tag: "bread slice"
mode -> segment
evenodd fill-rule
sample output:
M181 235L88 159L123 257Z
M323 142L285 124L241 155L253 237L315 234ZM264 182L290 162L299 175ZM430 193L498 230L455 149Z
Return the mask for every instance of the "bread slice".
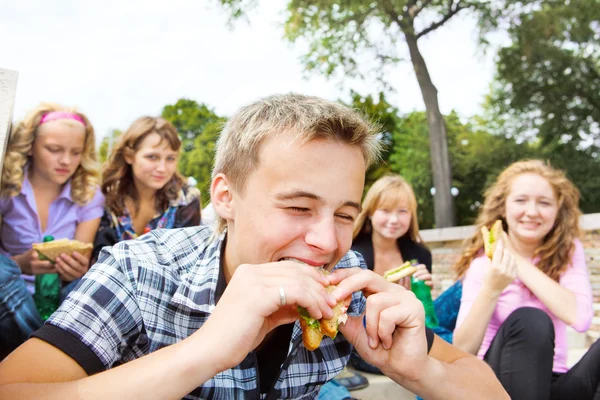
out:
M304 346L310 351L314 351L317 347L318 348L322 340L323 335L319 329L312 328L303 318L300 318L300 324L302 331L302 337Z
M502 237L503 228L501 220L496 220L489 231L486 226L482 226L481 229L482 237L483 235L484 249L485 253L488 258L492 259L495 250L497 245L497 240Z
M77 252L86 257L90 258L93 247L92 243L84 243L77 240L61 239L48 242L32 244L32 248L38 252L40 256L54 263L60 254L65 254L70 255L75 252Z
M337 336L338 330L339 325L346 322L348 318L346 312L349 304L351 300L351 296L350 296L342 302L337 303L332 309L334 316L330 319L322 319L318 322L320 322L321 332L329 337L333 339ZM331 285L326 288L329 293L333 292L337 286Z
M385 272L383 276L387 281L392 282L397 282L401 279L410 276L416 272L417 268L411 265L411 261L407 261L399 267L393 268Z
M316 320L309 315L307 310L299 306L297 307L300 317L300 324L302 331L302 335L304 346L310 351L315 350L320 344L324 335L333 339L337 336L339 324L346 322L348 317L346 312L351 301L352 297L351 295L337 304L332 309L334 316L330 319L324 319ZM330 285L326 289L330 294L337 287L334 285Z

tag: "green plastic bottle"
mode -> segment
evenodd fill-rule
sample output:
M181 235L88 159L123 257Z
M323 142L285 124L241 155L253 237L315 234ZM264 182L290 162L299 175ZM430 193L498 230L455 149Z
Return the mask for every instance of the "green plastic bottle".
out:
M432 328L437 327L439 323L438 322L431 294L431 290L429 286L425 284L425 282L415 278L411 276L411 289L417 298L421 301L423 305L425 310L426 324L427 327ZM412 260L412 264L416 264L416 260Z
M36 275L35 280L35 287L34 300L38 311L43 321L46 321L54 311L58 308L60 299L61 283L59 275L56 273L46 274ZM54 240L54 236L45 236L42 242L49 242ZM42 255L40 254L40 259L47 259Z

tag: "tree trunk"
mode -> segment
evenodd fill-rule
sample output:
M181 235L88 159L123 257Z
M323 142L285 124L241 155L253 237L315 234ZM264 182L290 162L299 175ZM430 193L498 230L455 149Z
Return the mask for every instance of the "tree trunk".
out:
M434 212L436 228L455 226L455 214L453 198L451 192L452 175L447 142L447 136L445 122L438 103L437 90L432 81L421 53L418 47L417 39L413 32L405 32L406 42L408 46L412 63L422 94L426 109L429 131L430 152L434 186L436 190L434 197Z

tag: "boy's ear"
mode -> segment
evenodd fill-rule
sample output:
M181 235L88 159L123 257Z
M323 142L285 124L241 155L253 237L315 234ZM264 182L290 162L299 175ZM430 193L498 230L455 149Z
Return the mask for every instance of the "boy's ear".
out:
M217 214L226 220L232 220L234 213L234 203L232 190L226 175L219 173L214 178L211 185L211 202Z

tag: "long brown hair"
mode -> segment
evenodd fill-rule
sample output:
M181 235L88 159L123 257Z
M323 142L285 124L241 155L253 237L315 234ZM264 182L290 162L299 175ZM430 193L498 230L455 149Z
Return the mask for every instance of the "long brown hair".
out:
M471 262L478 254L483 247L483 240L480 231L482 226L490 227L498 219L502 220L504 231L508 229L505 217L506 199L509 194L515 178L523 174L536 174L547 180L553 189L557 199L558 211L554 225L548 234L544 237L541 245L535 250L534 257L540 259L536 266L553 280L558 280L569 264L574 240L581 236L581 229L579 225L579 219L581 212L578 205L580 195L578 190L562 171L555 169L549 164L539 160L524 160L512 164L501 173L494 184L486 191L484 202L476 222L476 231L474 235L465 241L462 256L453 268L458 278L462 278L469 267Z
M30 154L43 116L51 112L67 112L76 114L82 118L85 123L85 133L84 146L79 166L70 178L71 184L71 197L74 202L80 205L84 205L91 201L95 194L100 180L100 169L97 161L95 149L95 136L93 127L87 117L73 108L51 103L42 103L25 116L25 118L14 127L8 144L2 171L2 182L0 194L3 197L13 197L20 193L25 175L25 168L32 160ZM63 121L67 124L71 123L80 124L68 120Z
M361 233L371 233L372 227L371 228L370 218L378 208L395 208L402 204L407 204L411 214L411 222L407 233L414 242L423 244L422 238L420 237L417 214L417 201L413 189L405 179L399 175L388 175L377 180L369 189L366 194L362 204L362 210L359 214L354 225L353 236L355 238Z
M132 198L137 207L139 195L134 184L132 168L126 161L126 156L134 156L144 139L152 133L158 134L162 140L166 140L172 150L179 152L181 147L181 141L175 128L169 121L159 117L144 116L134 121L127 131L121 135L118 142L112 151L108 161L103 170L102 191L106 198L105 203L108 208L118 216L124 213L126 196ZM185 185L185 178L176 170L171 180L156 193L156 207L160 210L165 210L171 200L177 199L180 191Z

